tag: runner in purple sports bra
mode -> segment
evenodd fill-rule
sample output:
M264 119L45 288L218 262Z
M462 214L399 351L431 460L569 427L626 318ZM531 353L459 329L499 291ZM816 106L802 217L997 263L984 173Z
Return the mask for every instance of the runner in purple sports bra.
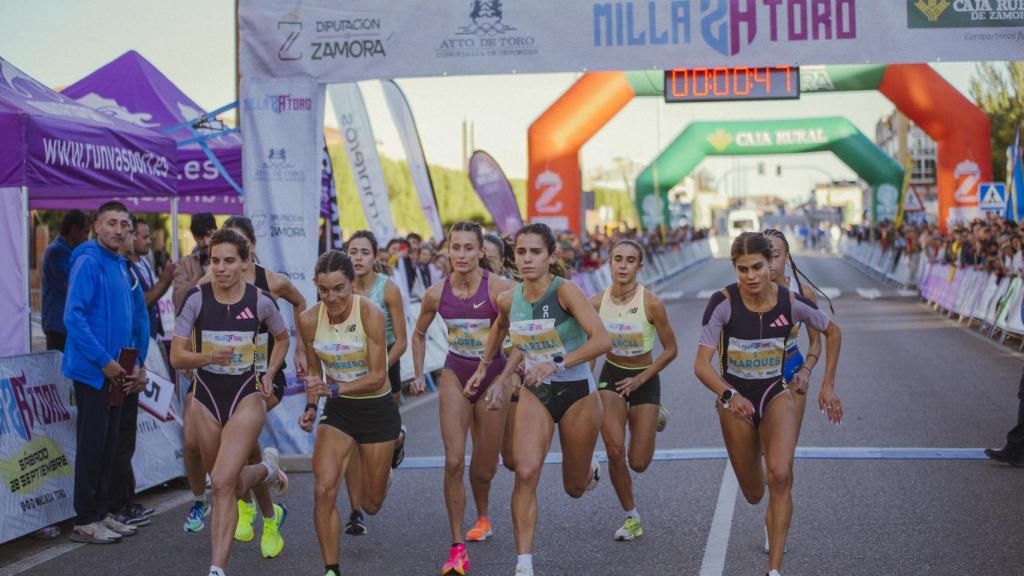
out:
M426 332L439 312L447 327L449 351L438 383L441 431L445 446L446 460L444 488L453 544L442 570L443 575L465 575L470 567L464 541L484 541L493 534L488 514L490 483L495 473L503 437L508 402L499 402L501 409L490 409L491 394L504 394L504 387L491 385L505 367L505 359L499 354L485 360L484 353L489 332L499 313L495 303L499 294L512 288L508 281L488 272L480 225L470 222L458 222L451 228L447 242L452 271L443 281L430 287L423 297L421 310L412 339L415 379L412 385L414 393L424 389L424 360L426 348ZM467 434L471 429L473 437L473 452L470 471L470 480L478 516L475 526L464 537L462 522L465 507L464 464ZM479 388L467 388L468 381L482 362L489 367Z

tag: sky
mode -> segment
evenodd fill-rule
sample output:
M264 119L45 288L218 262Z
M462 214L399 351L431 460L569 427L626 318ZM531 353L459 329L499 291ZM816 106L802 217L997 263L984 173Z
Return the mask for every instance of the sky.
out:
M0 0L0 56L50 87L67 86L129 50L137 50L206 110L214 109L235 100L234 0ZM428 162L454 168L462 167L461 122L468 119L475 125L475 146L491 153L511 177L524 177L527 170L526 136L529 125L580 77L576 73L557 74L398 79L413 108ZM893 111L893 106L877 92L803 95L799 100L756 103L665 104L661 98L635 99L583 148L580 161L584 171L614 164L614 158L627 158L645 166L691 122L698 120L802 118L845 115L873 140L876 122ZM856 179L853 172L829 153L818 153L799 156L706 159L700 166L721 176L729 170L734 174L724 184L729 192L772 193L783 196L804 195L827 174L836 179ZM378 82L362 82L362 87L377 139L386 155L396 158L404 156ZM964 94L976 66L972 63L943 63L932 65ZM325 125L338 126L328 102ZM752 168L765 161L766 176L759 176ZM783 177L775 176L775 165L783 166Z

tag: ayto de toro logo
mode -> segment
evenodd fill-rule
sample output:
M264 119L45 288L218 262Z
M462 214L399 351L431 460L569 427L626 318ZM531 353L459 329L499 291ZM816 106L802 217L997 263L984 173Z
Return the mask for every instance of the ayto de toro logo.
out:
M289 161L289 154L286 147L272 147L267 150L256 172L256 177L259 181L268 182L305 182L305 173L294 164Z
M438 58L468 57L532 56L538 54L538 47L534 36L513 33L519 29L506 21L506 3L501 0L473 0L470 4L470 9L466 23L458 27L453 36L442 39L435 52Z
M32 440L32 433L35 428L71 419L70 415L55 384L47 383L30 385L25 373L19 375L0 379L0 437L9 434L17 434L23 441Z
M908 28L959 28L982 27L1017 27L1024 26L1024 0L907 0Z

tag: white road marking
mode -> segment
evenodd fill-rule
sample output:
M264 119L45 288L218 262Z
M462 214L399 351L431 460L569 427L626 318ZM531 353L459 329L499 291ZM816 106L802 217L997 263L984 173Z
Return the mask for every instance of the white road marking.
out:
M711 289L705 289L707 290L702 290L698 293L697 297L700 299L706 299L711 297L711 296L717 290Z
M872 300L877 299L881 297L881 293L878 289L874 288L857 288L857 293L863 298L868 300Z
M732 522L738 491L738 482L728 461L725 467L712 522L705 549L700 571L700 576L721 576L724 571L724 566L727 554Z
M0 568L0 576L13 576L30 570L39 565L59 557L67 553L77 549L85 545L78 543L65 543L59 544L16 562Z
M677 300L683 298L685 292L681 291L671 291L659 294L660 298L664 301Z
M897 294L901 297L916 297L919 295L917 290L907 289L898 289Z
M830 299L834 300L839 298L842 294L841 290L835 287L823 287L821 289L822 293Z

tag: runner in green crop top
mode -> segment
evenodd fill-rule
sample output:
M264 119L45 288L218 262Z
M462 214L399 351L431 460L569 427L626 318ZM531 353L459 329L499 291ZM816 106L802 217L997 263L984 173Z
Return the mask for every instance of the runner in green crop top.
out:
M588 362L611 349L611 340L596 312L576 285L554 275L551 270L556 268L555 238L547 224L525 225L516 235L515 251L517 267L524 280L523 285L500 295L497 302L499 315L489 335L483 358L494 358L508 332L516 350L526 356L526 371L516 413L514 446L516 474L512 502L516 544L519 557L516 575L533 576L532 553L537 514L536 491L542 467L557 424L562 448L563 487L570 496L577 498L596 485L599 471L593 454L601 422L601 406ZM483 359L467 385L468 391L483 382L490 361ZM508 387L517 362L510 361L497 381ZM502 402L508 394L490 394L489 402Z

